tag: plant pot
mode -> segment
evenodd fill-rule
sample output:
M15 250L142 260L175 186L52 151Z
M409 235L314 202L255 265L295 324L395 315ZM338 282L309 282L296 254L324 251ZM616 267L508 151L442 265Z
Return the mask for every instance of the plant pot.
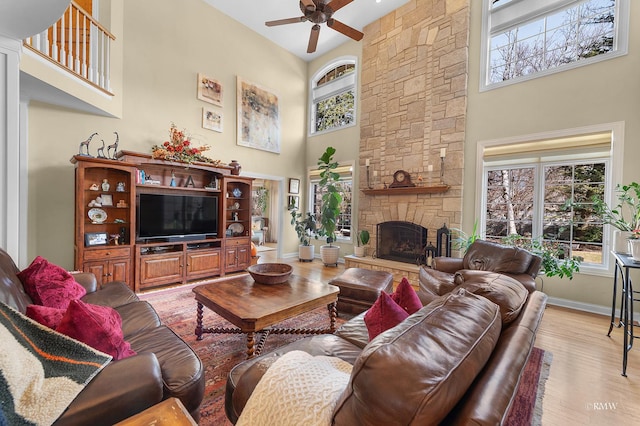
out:
M314 260L315 252L315 246L313 245L299 245L299 260L302 261L312 261Z
M615 230L613 236L613 248L616 253L625 254L629 254L629 245L628 240L632 233L629 231L625 231Z
M325 266L332 265L338 266L339 253L340 247L333 245L323 245L320 247L321 259Z
M363 246L355 246L354 249L354 255L357 257L365 257L365 247Z
M640 239L629 239L628 242L629 249L631 256L632 257L634 261L636 261L640 262Z

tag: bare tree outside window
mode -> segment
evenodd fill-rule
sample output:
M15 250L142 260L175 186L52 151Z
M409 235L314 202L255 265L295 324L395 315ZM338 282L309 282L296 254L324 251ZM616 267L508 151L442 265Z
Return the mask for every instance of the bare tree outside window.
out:
M614 24L615 16L615 0L590 0L531 21L527 21L516 27L491 37L489 67L489 82L495 83L512 79L610 52L614 50L615 32ZM506 2L494 2L493 7Z

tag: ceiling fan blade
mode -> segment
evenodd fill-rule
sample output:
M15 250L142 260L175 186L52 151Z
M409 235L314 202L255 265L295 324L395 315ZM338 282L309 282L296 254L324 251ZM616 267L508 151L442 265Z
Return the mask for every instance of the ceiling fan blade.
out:
M327 22L327 26L353 39L354 40L359 41L363 38L364 34L361 32L341 22L334 19L329 19Z
M311 12L315 11L316 9L316 5L313 0L300 0L301 2L305 7L305 9Z
M271 27L271 26L275 26L303 22L307 19L303 16L300 17L283 19L265 22L265 25Z
M324 7L326 8L330 8L333 13L352 2L354 0L333 0Z
M320 25L316 24L312 27L311 31L307 50L307 53L314 53L316 49L319 36L320 29Z

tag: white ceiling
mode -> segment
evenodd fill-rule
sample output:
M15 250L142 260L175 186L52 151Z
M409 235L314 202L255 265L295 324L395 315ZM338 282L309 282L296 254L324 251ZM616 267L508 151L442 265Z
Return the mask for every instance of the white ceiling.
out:
M273 27L267 27L264 22L281 19L299 17L303 15L300 9L298 0L203 0L220 11L306 61L310 61L351 39L322 24L316 52L312 54L306 53L312 23L307 21L303 22ZM355 0L336 12L333 18L360 31L368 24L378 19L408 2L408 0L380 0L379 4L376 0Z

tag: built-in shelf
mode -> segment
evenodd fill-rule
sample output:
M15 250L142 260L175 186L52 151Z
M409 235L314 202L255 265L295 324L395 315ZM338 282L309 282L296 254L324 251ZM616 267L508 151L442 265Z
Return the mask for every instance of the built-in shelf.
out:
M418 194L445 193L451 186L445 185L432 185L430 186L421 186L409 187L391 188L369 189L362 189L362 192L367 195L395 195Z

